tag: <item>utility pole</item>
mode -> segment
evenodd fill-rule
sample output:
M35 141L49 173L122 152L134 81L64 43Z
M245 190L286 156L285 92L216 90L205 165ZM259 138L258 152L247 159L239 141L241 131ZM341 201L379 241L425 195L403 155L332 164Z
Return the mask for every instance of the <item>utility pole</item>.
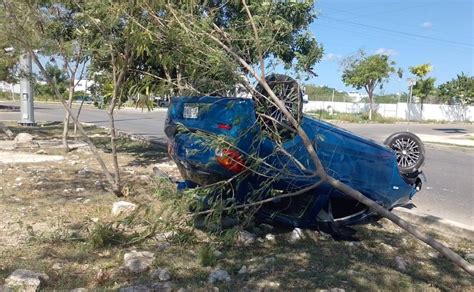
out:
M32 72L32 59L30 53L25 53L20 56L19 68L21 76L20 83L20 100L21 118L18 122L19 125L28 126L32 126L36 125L34 118L33 88L31 84Z

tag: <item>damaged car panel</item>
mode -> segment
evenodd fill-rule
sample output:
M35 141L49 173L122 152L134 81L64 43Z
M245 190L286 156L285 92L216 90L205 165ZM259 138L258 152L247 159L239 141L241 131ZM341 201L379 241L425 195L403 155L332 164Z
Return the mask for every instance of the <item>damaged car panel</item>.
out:
M189 187L204 186L239 176L238 182L233 182L233 200L239 203L248 203L267 197L298 191L317 183L319 178L313 175L316 167L310 158L299 136L288 128L285 134L278 137L286 137L278 142L265 129L265 124L258 120L255 103L252 99L202 96L172 98L164 130L169 139L169 154L176 163L185 181L179 186L183 188ZM400 152L370 140L359 137L348 131L325 122L302 115L300 125L313 142L319 158L328 174L355 189L388 209L407 203L417 191L419 169L404 173L400 173L399 162ZM343 224L355 224L375 214L367 207L343 194L325 182L315 188L297 196L278 199L263 205L256 215L259 219L299 227L316 227L319 223L336 222ZM401 148L399 142L391 141Z

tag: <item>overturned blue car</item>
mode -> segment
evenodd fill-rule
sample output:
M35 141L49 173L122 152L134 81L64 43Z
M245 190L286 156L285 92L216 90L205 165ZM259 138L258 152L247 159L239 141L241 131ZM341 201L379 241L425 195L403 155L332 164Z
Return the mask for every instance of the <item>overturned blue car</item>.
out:
M264 101L265 91L257 87L255 91L260 92L262 98L239 98L215 96L177 97L171 100L165 125L165 132L168 138L168 153L176 163L184 180L178 187L182 189L223 184L222 191L208 192L201 201L215 203L218 199L226 206L231 204L244 205L285 194L299 191L317 183L319 178L314 175L315 167L306 150L299 135L289 126L281 112L270 102ZM323 121L302 114L302 95L295 81L283 75L272 75L267 79L275 93L281 99L310 138L327 173L365 195L387 209L406 204L421 187L420 170L424 160L424 146L417 136L408 132L395 133L385 141L385 145L357 136L350 132ZM349 225L360 223L376 215L372 210L323 182L315 188L296 196L264 201L253 215L259 220L296 227L313 228L321 224L334 223Z

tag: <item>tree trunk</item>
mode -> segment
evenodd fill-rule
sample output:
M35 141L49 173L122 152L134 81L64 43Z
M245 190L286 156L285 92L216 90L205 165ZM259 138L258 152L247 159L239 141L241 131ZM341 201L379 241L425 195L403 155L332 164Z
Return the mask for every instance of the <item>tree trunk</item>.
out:
M373 93L370 91L368 91L369 107L369 121L373 120L372 119L373 103Z
M114 116L114 112L117 101L117 94L116 89L114 89L113 96L109 107L108 114L110 125L110 136L112 156L113 163L114 169L114 181L113 190L114 192L122 194L121 190L121 186L120 169L119 169L117 153L116 148L116 133Z
M79 131L88 145L103 171L103 172L111 186L114 186L114 180L98 151L94 144L78 120L76 116L73 114L71 109L68 105L63 99L57 88L55 83L47 74L43 66L39 60L35 52L28 46L28 50L31 54L35 63L38 67L43 76L47 81L48 84L52 87L55 97L59 99L63 106L69 114L73 121L76 125ZM109 190L120 198L124 194L114 191L116 190Z
M78 109L77 115L77 119L79 119L83 105L85 101L85 99L82 99L81 103ZM76 132L77 130L77 126L74 122L74 131L73 136L74 134L74 139L77 140Z
M66 110L63 124L63 133L62 137L63 147L64 153L68 153L70 149L69 150L68 139L68 134L70 118L69 112ZM74 75L76 74L73 74L69 83L69 91L68 102L68 106L72 109L72 104L74 93Z

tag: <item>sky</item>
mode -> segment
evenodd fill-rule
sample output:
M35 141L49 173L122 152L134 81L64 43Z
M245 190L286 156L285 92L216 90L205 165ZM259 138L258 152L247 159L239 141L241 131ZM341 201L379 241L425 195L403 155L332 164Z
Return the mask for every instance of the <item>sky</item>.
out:
M367 0L321 0L316 2L315 7L318 17L310 26L310 30L316 38L324 47L324 57L314 68L318 76L310 79L307 84L325 85L346 91L356 91L352 88L345 86L341 80L342 70L340 61L363 48L368 54L382 53L388 54L405 73L401 80L395 74L379 93L394 93L407 91L407 78L411 76L407 67L424 63L430 63L434 69L428 76L436 77L436 85L440 84L455 78L458 73L464 72L472 76L474 72L474 0L464 0L445 1L437 0L407 0L403 1Z

